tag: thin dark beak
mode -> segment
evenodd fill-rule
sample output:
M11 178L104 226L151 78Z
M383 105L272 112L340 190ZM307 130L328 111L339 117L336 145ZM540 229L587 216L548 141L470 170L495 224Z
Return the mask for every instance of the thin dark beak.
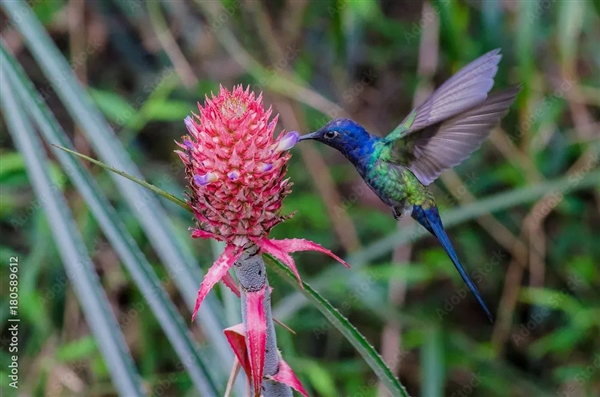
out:
M315 132L301 136L298 139L298 141L314 139L318 138L317 137L318 132L319 131Z

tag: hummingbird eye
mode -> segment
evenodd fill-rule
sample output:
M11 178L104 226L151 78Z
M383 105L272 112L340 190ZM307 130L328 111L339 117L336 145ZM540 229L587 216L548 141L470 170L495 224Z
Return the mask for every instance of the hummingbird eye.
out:
M327 131L324 133L324 137L327 139L331 139L335 138L338 134L338 132L336 131Z

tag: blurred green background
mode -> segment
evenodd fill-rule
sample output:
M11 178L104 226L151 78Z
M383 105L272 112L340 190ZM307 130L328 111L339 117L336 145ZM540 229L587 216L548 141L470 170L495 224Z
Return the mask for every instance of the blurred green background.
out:
M347 258L353 269L345 269L324 256L310 253L294 255L303 278L346 315L380 352L412 396L600 396L600 218L600 6L598 1L312 1L70 1L27 2L127 151L149 181L182 198L185 180L174 142L186 133L182 119L221 85L243 84L264 93L264 102L280 114L278 130L312 131L333 117L350 116L378 135L391 131L418 102L462 66L487 51L500 47L503 55L495 87L521 83L522 91L510 112L478 152L453 171L448 171L432 186L458 254L498 319L490 325L437 242L420 232L411 219L395 222L389 210L368 190L350 164L336 151L310 143L295 147L288 173L295 185L282 212L299 212L272 232L274 238L306 237ZM0 174L1 291L2 356L7 360L9 256L20 257L20 396L109 396L118 394L86 321L53 241L46 216L25 169L26 159L15 147L3 113ZM169 344L145 298L52 153L48 169L54 184L66 197L148 395L191 396L199 393ZM279 347L312 396L386 396L366 363L315 308L274 272L271 276L274 313L297 333L278 329ZM98 158L91 141L58 97L64 81L48 79L21 34L30 27L10 22L5 8L0 16L2 44L17 59L79 151ZM106 171L86 164L151 264L171 300L187 322L191 313L164 262ZM220 248L206 241L191 241L186 229L194 224L188 213L166 203L169 220L176 226L174 239L188 248L205 271ZM218 316L225 327L235 324L239 303L223 289L211 294L223 309ZM3 363L0 384L6 395L18 394L8 386L8 369ZM193 327L194 338L202 346L211 345L200 328Z

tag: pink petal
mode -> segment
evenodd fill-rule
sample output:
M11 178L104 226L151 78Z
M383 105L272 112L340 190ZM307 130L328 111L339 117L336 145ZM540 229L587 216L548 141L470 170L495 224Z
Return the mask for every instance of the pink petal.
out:
M277 246L283 251L287 252L308 251L316 251L324 253L328 255L348 268L351 268L345 261L333 253L329 250L314 242L303 239L284 239L282 240L270 240L270 242Z
M254 389L254 394L256 397L260 396L263 377L266 343L266 320L264 306L264 300L266 291L266 287L256 292L246 292L246 323L247 343L249 352L251 371L251 377Z
M284 360L280 358L278 371L276 375L272 376L272 379L280 383L282 383L294 389L304 396L309 397L306 391L297 377L291 368Z
M232 245L227 245L224 251L211 267L205 276L198 291L195 306L192 317L192 323L196 316L202 302L208 293L217 282L222 279L234 263L242 254L242 250L236 249L238 248Z
M225 329L224 334L242 367L247 375L248 379L251 379L251 369L245 340L246 334L244 326L245 324L241 323Z
M206 239L211 238L215 238L217 237L213 234L209 232L199 229L194 229L192 232L191 237L194 238L201 238Z
M221 281L237 296L240 297L240 292L239 288L237 284L229 272L227 272L223 277Z
M296 277L301 287L304 288L302 282L302 281L294 261L292 257L288 253L290 251L282 247L279 243L286 241L287 240L274 240L264 237L256 242L259 247L260 247L263 252L270 254L287 265Z

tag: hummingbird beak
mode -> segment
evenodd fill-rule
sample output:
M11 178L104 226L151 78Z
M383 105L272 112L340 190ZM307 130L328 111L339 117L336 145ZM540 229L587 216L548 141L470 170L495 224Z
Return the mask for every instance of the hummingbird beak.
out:
M317 131L315 132L301 136L298 139L298 141L306 140L315 139L317 138L318 134L319 131Z

